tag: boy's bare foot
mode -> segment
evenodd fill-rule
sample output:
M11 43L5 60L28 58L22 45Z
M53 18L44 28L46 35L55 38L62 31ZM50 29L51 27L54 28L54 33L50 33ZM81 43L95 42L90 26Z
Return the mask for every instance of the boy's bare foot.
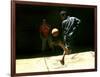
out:
M60 60L60 62L63 66L65 64L64 61L65 60Z

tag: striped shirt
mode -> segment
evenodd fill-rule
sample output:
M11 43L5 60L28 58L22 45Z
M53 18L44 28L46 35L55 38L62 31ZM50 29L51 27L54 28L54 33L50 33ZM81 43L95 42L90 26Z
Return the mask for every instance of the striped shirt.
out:
M63 20L62 24L63 34L68 36L72 36L74 32L77 28L80 22L80 20L78 18L74 17L72 17L68 16L67 19Z

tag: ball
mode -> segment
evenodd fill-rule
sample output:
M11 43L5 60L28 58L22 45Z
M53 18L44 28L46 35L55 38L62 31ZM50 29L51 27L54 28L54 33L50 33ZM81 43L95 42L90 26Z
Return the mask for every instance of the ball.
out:
M59 29L57 28L53 28L51 33L52 33L53 38L54 37L57 37L59 34Z

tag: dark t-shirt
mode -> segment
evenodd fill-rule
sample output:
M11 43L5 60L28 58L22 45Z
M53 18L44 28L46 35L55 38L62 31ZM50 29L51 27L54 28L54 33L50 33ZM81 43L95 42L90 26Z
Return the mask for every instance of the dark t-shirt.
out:
M80 20L78 18L74 17L72 17L68 16L67 19L63 20L62 25L63 35L66 35L67 37L71 37L77 29L78 25L79 27Z

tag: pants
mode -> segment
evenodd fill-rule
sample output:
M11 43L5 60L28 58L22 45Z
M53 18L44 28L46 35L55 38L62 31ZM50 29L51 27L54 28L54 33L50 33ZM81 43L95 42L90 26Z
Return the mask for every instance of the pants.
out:
M42 41L42 45L41 50L44 51L46 50L48 37L46 38L41 35L40 36L40 37Z

